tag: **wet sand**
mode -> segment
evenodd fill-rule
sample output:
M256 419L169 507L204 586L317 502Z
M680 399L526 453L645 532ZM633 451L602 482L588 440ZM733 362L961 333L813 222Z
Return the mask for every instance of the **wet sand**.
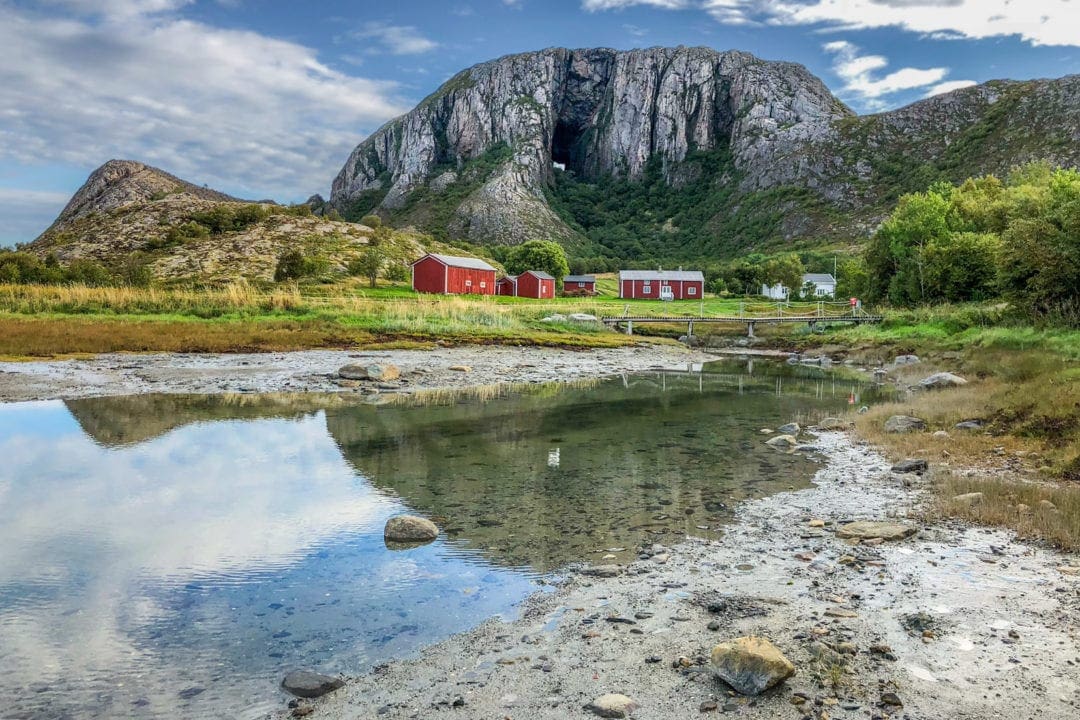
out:
M417 658L396 662L349 681L345 688L292 712L318 718L557 718L596 717L583 707L605 693L625 693L641 706L631 716L644 720L726 713L749 718L1076 718L1080 709L1080 579L1057 570L1077 560L1013 540L1008 532L949 524L927 525L918 519L924 479L892 473L884 457L844 433L828 432L814 440L824 457L811 489L780 494L741 505L737 521L718 542L688 539L670 548L643 548L649 556L621 568L617 577L598 578L574 569L553 592L538 594L525 603L518 621L493 621L422 651ZM703 665L715 643L752 633L769 638L797 665L797 675L756 699L736 696ZM837 538L836 529L843 521L888 518L911 524L919 533L905 540L870 545ZM595 564L605 564L605 548L596 548ZM826 521L825 528L811 527L812 518Z

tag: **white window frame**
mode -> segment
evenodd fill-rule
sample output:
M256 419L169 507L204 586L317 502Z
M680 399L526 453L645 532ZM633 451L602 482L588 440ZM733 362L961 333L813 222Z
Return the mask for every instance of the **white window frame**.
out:
M472 287L472 280L470 279L466 279L464 284L466 288Z
M486 281L480 281L480 289L486 289Z
M688 296L692 296L696 295L696 286L691 286L687 288L687 294Z

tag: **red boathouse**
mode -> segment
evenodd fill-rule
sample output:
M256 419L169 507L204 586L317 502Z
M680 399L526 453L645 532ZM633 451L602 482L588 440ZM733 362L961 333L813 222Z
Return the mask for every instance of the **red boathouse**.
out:
M596 278L592 275L568 275L563 278L563 295L596 295Z
M699 271L684 271L680 269L675 271L655 270L629 270L619 271L619 298L624 299L650 299L699 300L703 298L704 290L704 275Z
M542 271L527 270L516 277L516 296L540 299L550 299L555 297L555 281L554 277Z
M516 296L517 291L516 278L515 276L504 276L497 281L497 294L504 296Z
M412 286L415 291L420 292L446 294L496 294L496 269L482 260L475 258L458 257L431 253L412 263Z

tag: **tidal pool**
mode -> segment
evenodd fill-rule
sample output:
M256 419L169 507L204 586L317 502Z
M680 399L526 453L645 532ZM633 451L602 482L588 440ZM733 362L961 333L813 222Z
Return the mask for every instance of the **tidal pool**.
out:
M398 399L355 395L157 395L0 405L0 685L6 718L258 718L283 705L278 682L293 667L355 674L496 616L510 616L519 602L570 562L629 559L640 542L675 542L686 534L714 536L741 500L807 484L815 461L765 447L759 428L816 417L874 399L872 388L816 369L745 360L565 385L482 388L462 393L429 392ZM445 531L437 543L405 551L388 550L381 539L384 520L405 511L433 517Z

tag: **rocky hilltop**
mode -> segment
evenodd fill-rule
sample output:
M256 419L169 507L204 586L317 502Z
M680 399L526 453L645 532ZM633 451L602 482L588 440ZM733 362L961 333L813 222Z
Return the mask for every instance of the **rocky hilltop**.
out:
M287 207L268 202L249 202L182 180L162 170L133 161L111 160L91 174L48 230L24 248L41 257L54 256L64 265L76 260L93 260L116 272L144 265L153 278L221 283L242 278L254 280L271 280L280 255L295 248L324 262L329 271L340 271L367 246L372 228L312 215L308 206Z
M723 246L730 251L753 244L804 237L852 238L865 232L901 192L925 187L930 181L1005 170L1025 160L1044 159L1073 166L1080 158L1080 77L1028 82L995 82L929 99L894 112L858 117L800 64L764 61L744 52L678 47L628 51L551 49L506 57L462 71L407 114L392 121L358 145L334 181L330 203L349 218L375 210L393 222L413 224L439 235L482 243L513 243L542 236L572 245L588 243L589 219L568 209L559 191L568 183L637 182L659 175L668 188L685 188L716 201L711 217L693 219L696 250L710 250L707 235L754 233ZM677 217L656 218L656 228L679 244Z

